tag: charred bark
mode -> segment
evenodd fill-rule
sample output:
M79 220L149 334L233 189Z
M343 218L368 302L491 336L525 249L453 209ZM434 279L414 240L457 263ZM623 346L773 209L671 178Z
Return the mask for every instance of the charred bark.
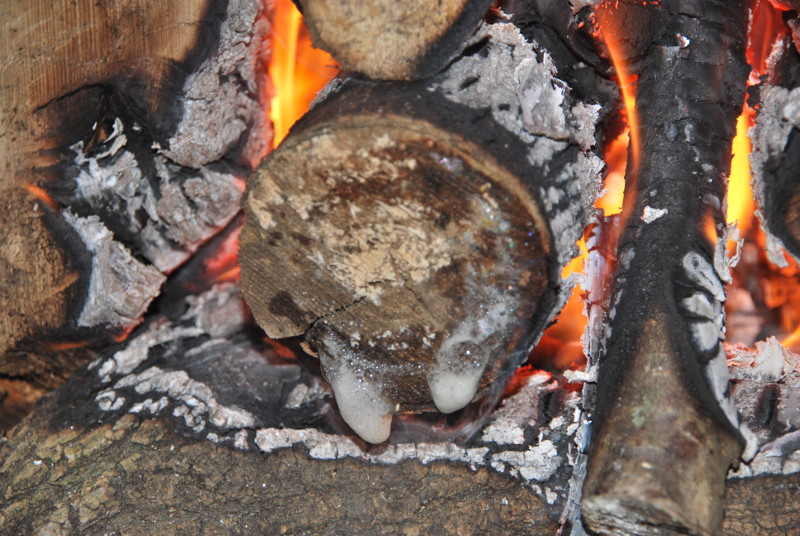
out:
M262 57L267 22L255 0L157 3L134 0L105 5L89 1L46 3L4 2L0 103L0 170L4 209L0 214L0 279L0 376L4 393L0 420L11 422L28 410L33 400L57 384L96 351L138 324L170 272L236 215L245 173L263 154L268 142L256 69Z
M39 403L36 411L0 441L0 531L4 534L148 534L172 531L176 534L301 534L424 534L443 533L553 536L569 493L568 486L584 431L578 420L582 397L558 379L542 371L523 376L492 416L476 421L473 414L446 421L432 415L396 422L390 444L375 447L339 433L331 390L313 369L314 360L298 359L291 348L264 341L249 319L236 284L223 284L193 295L176 298L172 312L154 317L124 342L106 352ZM800 452L788 452L783 456L762 458L757 472L734 475L727 499L724 534L784 535L795 529ZM733 396L745 416L766 444L797 419L800 373L796 357L785 355L776 370L772 352L737 356L739 366L751 376L739 380ZM770 374L752 374L767 365Z
M398 534L461 533L554 534L565 497L575 436L581 432L575 421L580 398L545 372L522 379L517 389L488 420L429 418L396 423L391 444L376 447L335 432L343 427L332 410L332 390L285 347L264 341L249 320L236 285L227 284L178 300L174 313L152 318L125 342L105 353L39 404L35 413L15 429L0 447L0 482L5 492L0 514L0 532L26 534L123 532L136 535L175 528L178 533L236 533Z
M346 419L364 437L379 443L388 435L392 412L423 411L436 407L447 413L460 409L495 384L497 389L520 363L569 293L560 271L573 255L597 192L600 161L588 151L593 142L596 107L573 103L544 51L535 51L511 24L488 26L486 40L444 73L423 83L397 84L351 79L335 84L321 102L305 116L249 182L240 258L245 296L257 320L270 337L305 336L320 354L326 375L332 381Z
M623 216L625 225L617 251L617 265L609 308L597 390L597 410L582 507L588 527L603 534L719 534L722 518L724 476L729 466L737 461L747 434L728 395L728 378L724 347L724 283L729 277L725 247L727 235L723 207L735 121L741 109L748 70L744 56L748 13L743 2L707 2L665 1L649 7L651 45L641 64L636 100L641 137L641 153L629 159ZM754 441L748 441L746 456L754 455Z

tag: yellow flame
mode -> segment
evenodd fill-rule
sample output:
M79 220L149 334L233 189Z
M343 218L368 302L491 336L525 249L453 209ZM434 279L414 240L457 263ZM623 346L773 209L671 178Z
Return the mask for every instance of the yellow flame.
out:
M273 30L271 59L268 67L274 90L274 96L271 101L270 117L273 123L276 146L285 137L291 127L305 112L318 91L338 73L338 66L328 54L312 46L310 36L302 21L302 16L291 0L276 0L274 7L272 21Z
M730 224L735 222L740 232L740 236L744 236L751 227L754 210L754 203L751 185L751 173L749 157L752 147L747 131L752 126L754 111L746 105L737 121L737 132L732 145L733 158L731 164L731 171L728 183L726 220Z

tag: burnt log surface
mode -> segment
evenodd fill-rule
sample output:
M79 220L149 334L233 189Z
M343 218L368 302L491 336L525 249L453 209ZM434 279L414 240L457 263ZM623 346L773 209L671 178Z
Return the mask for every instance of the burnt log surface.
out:
M597 410L583 500L583 517L589 528L603 534L720 534L725 473L737 459L744 443L740 433L749 435L728 396L728 377L723 343L723 282L730 278L725 254L726 230L723 208L735 121L741 110L748 68L744 55L747 24L745 2L665 1L647 8L651 44L640 64L636 101L642 152L629 160L625 189L624 230L620 239L597 387ZM753 456L755 443L749 439L746 455Z
M788 265L783 253L783 247L795 260L800 259L800 115L796 103L800 96L800 87L787 88L765 83L754 92L758 107L756 122L750 133L753 143L751 158L753 173L753 188L758 206L758 216L767 235L767 250L770 260L779 267Z
M569 461L579 427L576 421L579 398L547 373L532 374L489 420L445 421L437 417L396 424L391 443L377 447L335 432L344 428L332 410L332 389L283 347L265 341L251 322L235 284L222 284L198 294L183 297L171 313L152 318L127 340L104 354L39 403L35 412L5 437L0 447L0 478L4 498L0 513L0 532L26 534L108 533L145 534L171 527L178 534L250 534L255 531L273 534L414 534L451 533L554 534L567 491Z
M569 294L560 272L576 251L575 244L592 212L602 163L590 150L599 106L573 101L545 51L537 51L512 24L494 24L483 28L484 39L439 76L419 83L392 83L355 79L337 80L249 181L240 258L245 296L257 320L271 338L304 335L319 354L347 421L364 437L377 444L388 436L392 413L426 411L435 407L449 414L495 386L495 392L520 363Z
M262 106L263 75L256 72L266 50L267 19L259 2L247 0L157 3L131 0L103 4L80 0L76 2L3 2L0 47L0 185L4 209L0 214L0 400L0 422L5 428L23 416L37 397L60 383L71 371L138 324L170 273L237 214L245 174L265 152L270 137Z
M569 483L584 432L579 419L580 395L550 374L537 372L526 377L489 418L470 422L476 415L464 415L461 422L433 417L396 423L389 444L374 447L343 433L334 413L332 390L311 367L313 360L298 360L289 348L265 341L249 319L236 284L222 284L175 300L174 309L143 324L129 339L106 352L39 403L35 411L0 441L0 533L7 534L180 534L485 534L555 536L570 492ZM799 498L800 451L761 459L759 471L730 478L723 535L796 535L796 505ZM738 357L739 379L733 396L764 443L774 442L791 422L797 424L800 383L798 358L766 350Z
M461 52L468 42L468 38L475 32L491 4L491 0L448 0L437 3L435 10L424 0L412 0L404 2L389 0L298 0L315 46L327 51L347 69L381 80L411 80L428 78L439 72Z
M546 374L535 375L500 407L471 442L461 446L450 441L461 433L430 421L397 423L389 446L373 447L337 434L331 389L309 374L281 348L265 342L249 322L236 286L227 283L193 295L175 298L171 314L156 317L65 384L5 440L0 461L7 508L0 512L4 531L31 533L76 529L93 535L115 530L137 534L161 525L175 527L179 534L198 530L244 534L254 527L270 531L358 534L367 531L426 533L442 528L470 533L486 533L485 512L474 525L452 515L469 507L462 498L472 498L486 512L500 501L503 519L488 529L505 534L554 534L554 522L564 503L580 425L575 413L580 401ZM797 420L797 359L766 351L737 358L742 371L734 394L739 407L766 443ZM786 500L794 501L791 473L800 469L798 453L787 452L785 457L765 458L756 480L785 472ZM742 532L756 526L789 527L782 512L794 507L781 504L774 516L754 520L740 503L733 503ZM343 499L363 496L381 497L367 507ZM163 491L168 508L155 508L152 490ZM748 494L748 475L742 474L744 501L764 501ZM309 490L318 500L311 505L297 503ZM487 467L514 477L485 473ZM286 510L302 514L287 520ZM314 512L325 512L326 526ZM237 511L232 504L247 505Z

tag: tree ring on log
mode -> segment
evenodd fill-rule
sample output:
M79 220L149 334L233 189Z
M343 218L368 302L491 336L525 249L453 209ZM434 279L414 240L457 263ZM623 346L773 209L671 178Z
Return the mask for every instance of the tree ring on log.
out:
M501 368L496 362L525 350L530 320L537 313L536 297L546 293L551 238L537 203L512 173L479 147L432 124L397 116L364 116L347 116L295 135L274 152L251 182L246 204L248 222L242 240L242 268L245 293L257 319L271 337L284 337L304 334L319 352L325 373L333 385L343 414L378 411L371 419L362 414L347 422L385 418L393 412L431 410L431 398L439 410L450 413L467 405L477 391L484 392Z
M572 286L561 280L561 270L577 251L575 244L593 211L602 163L590 152L596 109L573 104L546 51L537 51L512 25L488 25L486 42L433 79L413 83L379 82L353 78L333 82L249 181L240 257L244 294L257 320L271 338L304 335L321 359L324 372L332 384L343 417L361 437L377 443L389 436L392 412L457 411L479 396L500 391L505 379L515 370L567 297Z
M470 34L474 32L491 4L491 0L452 0L437 2L435 6L424 0L398 2L394 0L363 2L359 0L301 0L304 18L316 46L327 51L346 68L362 73L374 79L401 80L421 79L436 74L457 54Z

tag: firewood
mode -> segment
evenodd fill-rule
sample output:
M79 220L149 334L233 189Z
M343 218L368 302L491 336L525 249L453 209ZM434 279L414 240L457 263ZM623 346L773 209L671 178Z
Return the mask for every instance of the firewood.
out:
M410 80L426 78L442 70L463 48L468 37L474 33L490 5L492 0L449 0L432 5L422 0L398 2L390 0L298 0L315 46L327 51L346 68L375 79L394 80Z
M574 489L567 489L572 473L581 469L579 452L587 430L578 420L583 403L580 394L542 370L520 379L517 387L488 418L472 415L450 428L441 422L407 420L395 428L390 445L372 446L337 432L330 386L286 348L265 342L251 324L236 284L220 284L197 294L176 298L170 314L154 315L126 341L106 351L37 405L37 410L0 441L0 534L157 534L172 531L176 534L468 534L553 536ZM783 457L760 456L752 471L730 477L723 535L783 536L797 530L799 451ZM796 357L788 356L776 373L771 350L736 357L741 378L733 394L738 406L766 444L797 418L800 377ZM766 359L770 375L753 375ZM577 528L565 525L561 534L585 534Z
M381 443L389 433L391 413L437 409L450 414L507 377L520 363L567 296L570 287L561 279L561 268L569 261L592 209L602 163L590 152L597 107L573 103L543 50L541 61L512 25L502 24L488 27L489 39L438 77L419 83L376 82L354 79L335 82L324 99L299 122L248 183L240 258L245 296L259 323L272 338L304 335L320 355L325 373L333 384L344 418L365 439Z
M0 47L0 191L3 197L0 225L0 377L4 378L0 400L16 402L0 407L0 422L26 412L32 400L55 386L96 350L135 327L171 271L236 214L245 172L264 152L269 139L259 89L261 75L256 75L267 24L258 1L179 1L166 4L140 0L101 3L82 0L52 4L3 2Z
M724 477L730 465L736 463L746 442L745 457L750 459L755 452L754 436L742 423L729 396L724 344L724 282L730 278L725 250L727 235L723 209L731 146L749 72L744 55L748 14L744 2L710 1L698 5L668 1L646 6L652 17L649 49L640 69L636 99L642 150L638 160L631 158L626 177L624 228L616 254L617 265L600 356L595 424L584 490L583 514L587 527L602 534L655 534L678 533L713 535L721 532Z
M753 150L751 157L753 176L753 188L758 206L757 214L767 235L767 252L771 261L778 266L789 265L783 254L783 247L796 260L800 259L800 115L795 104L800 97L800 88L786 88L765 83L756 92L759 105L755 124L750 134L753 141Z

